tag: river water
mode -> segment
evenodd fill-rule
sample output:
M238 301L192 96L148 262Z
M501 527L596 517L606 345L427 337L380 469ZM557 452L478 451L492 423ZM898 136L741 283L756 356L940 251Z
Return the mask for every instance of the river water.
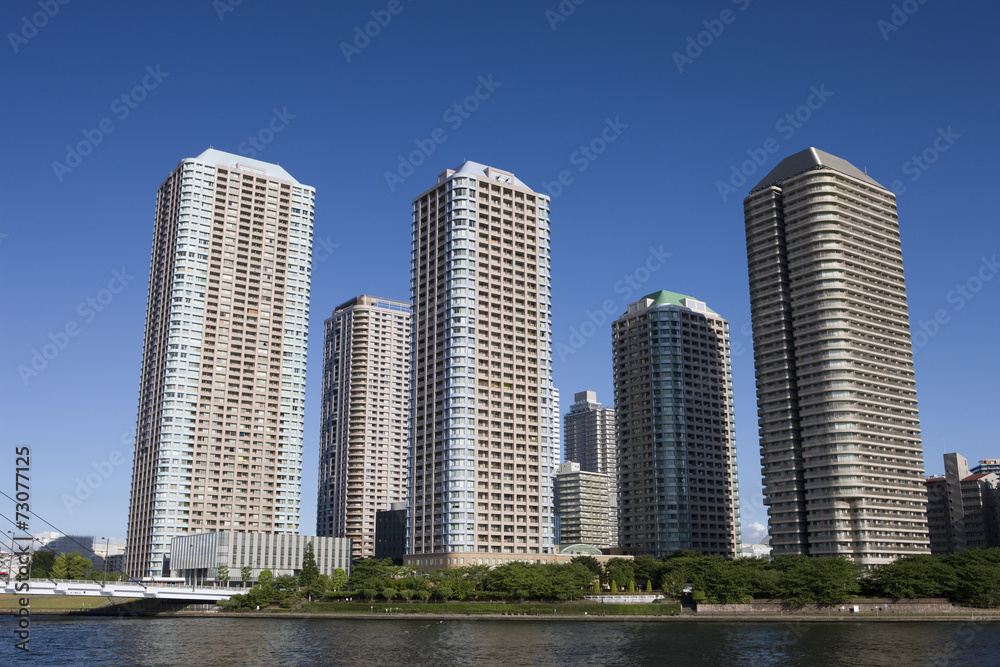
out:
M14 649L13 617L0 618L0 664L133 666L138 665L347 665L468 666L689 665L815 666L1000 665L1000 623L975 622L953 623L748 623L517 621L393 620L178 618L70 618L34 616L30 628L30 655Z

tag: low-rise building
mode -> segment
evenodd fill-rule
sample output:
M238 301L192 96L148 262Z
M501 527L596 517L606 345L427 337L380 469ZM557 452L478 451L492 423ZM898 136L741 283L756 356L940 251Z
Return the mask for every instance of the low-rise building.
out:
M262 570L269 570L276 577L284 575L299 575L306 546L312 542L316 563L320 573L330 575L339 567L350 575L351 540L347 538L305 536L282 533L251 533L232 531L220 531L174 537L171 541L170 561L172 577L182 577L190 584L217 583L219 566L228 566L230 582L241 582L242 567L251 567L251 582L256 582Z
M405 553L406 541L406 501L392 502L389 510L378 510L375 515L374 558L379 559L391 558L395 560L401 559Z
M949 554L967 549L1000 547L1000 476L993 472L970 474L967 460L958 453L945 454L945 475L925 478L928 503L927 517L931 554ZM983 461L977 468L982 469Z

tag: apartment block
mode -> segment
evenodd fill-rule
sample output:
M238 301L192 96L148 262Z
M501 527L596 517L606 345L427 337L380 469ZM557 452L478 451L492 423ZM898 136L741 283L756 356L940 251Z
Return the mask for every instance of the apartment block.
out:
M393 503L405 500L407 490L410 381L410 304L364 294L337 307L325 324L323 387L321 410L317 535L351 538L353 560L374 557L376 552L376 514Z
M744 199L761 457L773 555L846 556L863 565L878 565L904 555L928 552L923 458L897 210L894 194L847 161L811 147L782 160Z
M597 401L596 392L592 391L575 392L573 405L564 417L564 446L565 460L579 462L581 471L617 476L617 459L615 447L615 412L613 407L605 407Z
M629 305L627 311L612 324L615 402L618 431L618 486L620 497L621 546L629 553L662 557L679 548L736 558L741 546L729 323L699 299L661 290Z
M549 198L530 189L510 172L470 161L441 173L436 183L413 200L411 285L413 370L408 549L421 562L444 561L451 553L551 554L553 550L552 478L558 457L556 393L552 383L552 360Z
M554 479L555 513L559 521L559 545L561 550L569 545L586 544L601 548L618 547L617 495L615 478L607 474L583 471L580 464L572 461L566 461L560 465Z
M156 204L128 528L127 571L133 576L163 576L169 572L170 541L175 536L214 530L297 533L299 528L302 439L313 222L315 189L297 182L283 167L211 149L194 158L184 159L159 188Z
M945 472L944 476L931 476L926 478L928 502L927 511L931 554L948 554L970 549L1000 547L1000 477L995 473L970 473L966 458L956 453L944 454Z

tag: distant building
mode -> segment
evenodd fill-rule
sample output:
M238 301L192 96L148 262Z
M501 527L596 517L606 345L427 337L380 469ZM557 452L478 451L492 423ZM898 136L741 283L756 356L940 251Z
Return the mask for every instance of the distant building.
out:
M617 477L617 461L615 445L615 411L613 407L604 407L597 401L596 392L588 391L574 393L574 402L564 420L564 452L565 460L579 462L581 471L605 474L613 477Z
M325 336L321 411L317 535L352 538L353 560L375 556L376 513L389 507L389 503L406 500L407 483L410 382L410 303L366 295L360 295L337 307L325 324Z
M695 298L661 290L628 305L627 312L612 324L614 380L618 440L621 546L631 553L662 557L679 548L735 558L741 542L737 476L729 322Z
M350 574L351 546L349 538L305 536L282 533L248 533L233 531L221 531L175 537L171 540L170 559L172 577L183 577L188 584L215 583L218 579L218 568L223 565L228 566L230 582L241 582L241 568L248 566L252 568L252 581L256 582L262 570L270 570L274 577L299 574L306 545L311 542L320 574L332 575L338 567Z
M618 545L617 497L615 479L610 475L583 471L579 463L568 461L560 465L554 479L555 514L558 520L560 547L572 544L586 544L601 548L610 548Z
M1000 545L1000 476L994 473L970 474L966 458L956 453L944 454L945 475L927 477L926 484L928 503L928 524L931 552L935 554L948 554L970 549L996 547Z
M72 552L78 552L86 558L91 561L95 569L98 567L94 545L95 541L95 536L69 535L62 535L46 543L42 549L46 551L51 551L55 553L57 557L64 554Z
M986 460L980 460L978 464L971 469L971 473L976 474L994 473L1000 475L1000 459L988 459Z
M770 545L760 544L750 544L742 543L739 556L749 558L770 558L772 551Z
M392 502L389 509L376 511L374 537L375 535L374 555L375 559L401 559L405 553L406 541L406 501Z

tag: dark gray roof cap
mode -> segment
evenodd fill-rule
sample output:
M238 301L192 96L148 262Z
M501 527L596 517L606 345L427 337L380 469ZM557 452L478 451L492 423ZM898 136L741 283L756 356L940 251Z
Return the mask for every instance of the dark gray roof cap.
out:
M771 186L780 185L785 179L811 170L825 168L834 170L884 189L882 185L850 163L845 160L813 147L811 147L785 158L760 181L750 192L753 193Z

